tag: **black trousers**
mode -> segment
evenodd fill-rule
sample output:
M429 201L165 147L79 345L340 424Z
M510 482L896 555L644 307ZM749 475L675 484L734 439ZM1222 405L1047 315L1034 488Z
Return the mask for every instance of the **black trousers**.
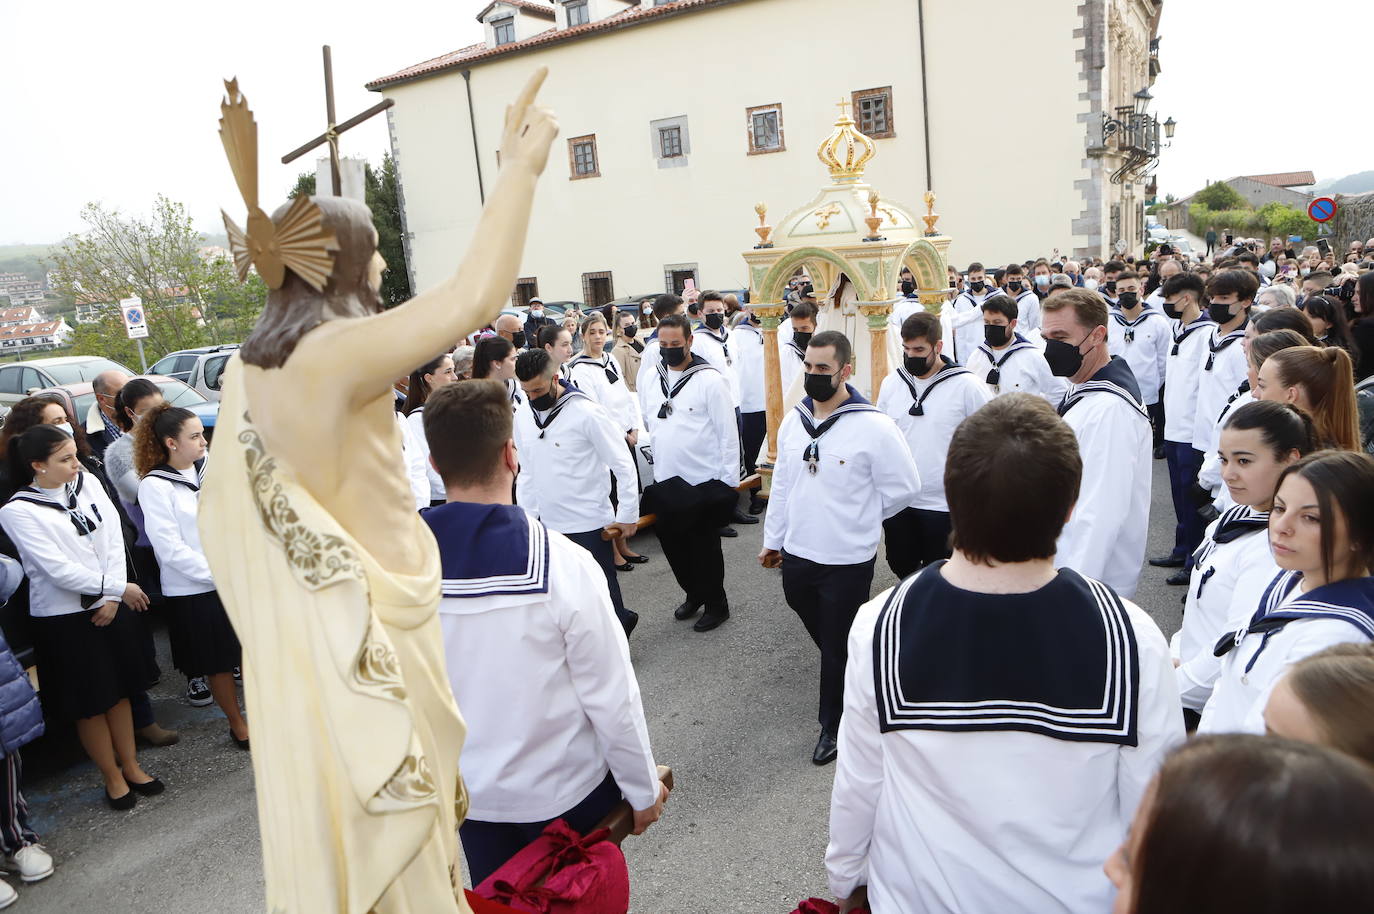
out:
M1175 544L1171 554L1177 558L1189 558L1200 544L1205 531L1205 524L1197 511L1197 505L1192 498L1191 491L1197 480L1205 455L1192 447L1190 443L1165 441L1164 445L1170 480L1172 499L1176 515Z
M939 560L949 558L951 554L950 541L951 525L949 512L913 508L909 507L883 522L887 562L893 573L900 578L904 578L925 566Z
M744 452L744 463L745 475L751 475L757 471L757 457L766 436L766 411L761 411L741 414L741 439Z
M676 476L646 487L641 503L641 511L657 515L654 530L677 582L693 606L705 606L707 613L720 613L728 609L724 583L724 559L718 529L729 521L737 502L737 494L733 488L716 479L693 486Z
M614 552L611 542L601 539L602 527L589 532L566 534L567 538L588 551L600 566L607 581L611 602L617 616L624 625L628 622L628 616L618 582L614 558Z
M1156 403L1146 407L1152 425L1153 437L1153 447L1158 448L1162 447L1164 442L1163 435L1165 420L1164 404L1162 398Z
M798 616L821 653L818 718L822 730L835 735L843 710L844 677L847 660L847 639L857 611L869 599L876 557L860 564L842 565L825 565L784 553L782 567L782 583L786 602Z

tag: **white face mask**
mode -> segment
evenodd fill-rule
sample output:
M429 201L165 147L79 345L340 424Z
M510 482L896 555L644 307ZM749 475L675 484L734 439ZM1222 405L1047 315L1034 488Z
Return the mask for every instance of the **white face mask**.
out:
M75 436L71 425L67 422L54 424L54 427L59 429L66 433L69 436Z
M1084 288L1091 291L1096 291L1099 287L1099 280L1092 278L1086 278L1083 282Z

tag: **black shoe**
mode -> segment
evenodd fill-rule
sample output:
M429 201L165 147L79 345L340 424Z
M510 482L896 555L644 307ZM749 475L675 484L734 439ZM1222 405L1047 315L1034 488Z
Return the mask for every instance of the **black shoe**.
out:
M232 729L230 732L230 736L236 746L241 749L246 751L250 749L250 740L246 738L241 739L233 735Z
M813 752L812 763L818 766L823 766L835 761L837 754L837 745L836 736L822 730Z
M1166 584L1177 586L1189 585L1191 577L1190 572L1181 569L1170 576L1166 579Z
M760 515L765 509L766 505L766 501L755 496L751 498L750 504L747 511L751 515Z
M643 555L624 556L626 562L634 565L644 564L650 561L650 557Z
M690 601L686 601L676 608L673 614L675 619L680 621L688 619L694 616L701 608L701 604L694 604Z
M719 613L706 612L702 616L693 626L693 631L701 633L708 632L716 628L729 619L730 615L729 610L726 609Z
M733 538L739 535L737 531L727 525L718 530L719 535L724 538Z
M1148 564L1155 567L1168 568L1178 568L1184 566L1186 559L1182 557L1171 554L1166 556L1152 558L1148 559Z
M126 811L134 808L137 801L137 794L131 789L124 795L117 798L111 797L106 790L106 797L107 803L111 809L118 811Z
M759 523L759 518L746 514L736 509L732 518L731 523L735 523L751 525Z
M1154 447L1153 455L1153 459L1158 460L1165 459L1165 454L1162 445Z
M142 796L155 796L165 791L165 784L158 779L154 777L152 780L142 783L127 782L132 790Z
M627 562L626 563L617 565L614 566L616 571L624 573L634 570L634 565Z
M624 629L626 637L629 637L637 625L639 620L639 614L628 609L624 611L624 616L620 618L621 623Z

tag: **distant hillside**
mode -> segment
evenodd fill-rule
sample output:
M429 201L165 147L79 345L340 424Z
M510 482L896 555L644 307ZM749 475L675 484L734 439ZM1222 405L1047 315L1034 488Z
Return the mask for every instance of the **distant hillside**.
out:
M1311 188L1313 192L1331 194L1337 193L1346 194L1358 194L1374 191L1374 169L1330 180L1319 182Z

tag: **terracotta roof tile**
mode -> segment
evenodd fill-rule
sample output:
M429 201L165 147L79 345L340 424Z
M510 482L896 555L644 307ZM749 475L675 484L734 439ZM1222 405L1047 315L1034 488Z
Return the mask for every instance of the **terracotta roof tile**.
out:
M1315 177L1313 171L1304 171L1241 176L1251 180L1277 187L1290 187L1311 185L1315 183Z
M368 82L365 87L374 91L433 75L457 67L482 62L576 39L590 35L600 34L700 9L740 2L742 0L678 0L662 5L632 7L603 19L564 29L551 29L525 39L491 49L484 44L475 44L412 66Z

